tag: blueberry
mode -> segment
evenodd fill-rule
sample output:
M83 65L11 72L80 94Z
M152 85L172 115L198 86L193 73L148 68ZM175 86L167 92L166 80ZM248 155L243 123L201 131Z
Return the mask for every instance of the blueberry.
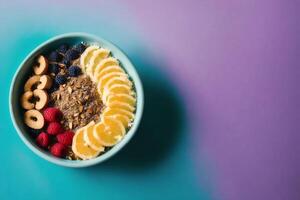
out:
M78 66L71 66L68 68L68 72L69 76L74 77L76 77L81 74L81 68Z
M66 84L67 78L63 75L57 75L55 78L55 82L60 85L64 84L65 82Z
M68 58L64 57L62 61L62 65L63 64L67 67L69 67L71 63L71 62Z
M50 93L52 93L56 91L59 87L59 85L54 81L51 87L48 91Z
M58 64L49 64L49 68L48 68L50 73L58 74L60 70L60 68Z
M86 48L86 46L82 43L80 43L74 46L74 50L78 51L79 53L83 53Z
M73 60L77 59L80 55L79 52L73 49L71 49L67 51L65 55L65 58L67 58L67 60Z
M54 51L52 52L51 52L48 58L50 62L51 61L56 62L61 60L62 58L62 57L58 52Z
M63 44L56 50L60 53L65 54L69 48L70 47L66 44Z

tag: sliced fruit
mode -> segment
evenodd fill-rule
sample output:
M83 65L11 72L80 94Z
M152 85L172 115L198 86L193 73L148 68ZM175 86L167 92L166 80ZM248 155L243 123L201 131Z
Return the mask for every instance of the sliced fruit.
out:
M110 108L108 107L104 109L102 116L102 118L109 116L111 116L118 115L118 114L126 116L131 120L133 120L135 116L133 113L123 109Z
M136 108L127 103L117 101L113 101L115 102L107 103L107 106L111 108L122 109L132 112L134 112L135 109Z
M105 102L109 105L111 102L118 101L130 104L131 106L135 106L136 102L136 98L131 95L125 94L111 94L107 96L107 102Z
M84 137L84 129L94 125L94 122L91 122L87 125L77 130L73 138L72 146L72 150L75 154L75 155L84 160L93 158L99 155L100 151L97 151L93 149L85 142Z
M113 94L127 94L132 95L133 93L133 91L132 91L130 86L123 84L116 84L109 87L110 88L105 87L101 95L102 95L102 100L105 104L106 103L107 97L108 95Z
M93 55L93 52L97 50L98 48L99 50L99 47L95 45L91 46L89 46L83 53L80 57L80 64L84 72L86 70L87 64L88 64L90 60Z
M103 120L104 121L97 124L96 125L94 129L94 135L103 146L113 146L119 142L123 137L126 131L125 128L121 122L116 119L112 117L104 117ZM103 127L104 124L104 129Z
M105 85L108 81L114 77L122 77L127 78L127 74L126 74L122 72L113 72L106 74L102 77L99 77L97 78L98 82L97 88L100 94L102 94L102 91Z
M132 83L128 78L129 77L122 76L120 77L113 77L109 80L106 83L104 87L110 88L112 85L117 84L123 84L129 86L131 88L133 84Z
M103 116L102 121L106 127L109 127L112 132L117 134L124 135L125 135L126 131L123 125L119 121L112 117L104 117Z
M93 126L90 126L84 129L84 139L87 144L93 149L97 151L101 151L100 152L104 151L104 147L99 142L97 138L95 138L93 132L95 125L91 125Z
M102 48L98 49L93 52L92 58L91 56L89 63L87 65L86 71L88 75L92 78L93 78L93 75L96 67L104 58L108 57L108 56L110 52L109 50Z
M111 116L113 117L122 123L125 128L128 128L130 125L131 121L129 117L125 115L118 114Z
M120 74L119 76L113 76L112 74L112 77L106 80L104 78L101 84L103 85L101 87L100 84L98 89L100 92L98 93L103 94L103 92L105 88L109 88L113 86L114 85L120 84L122 85L126 85L130 87L131 89L132 87L132 83L128 78L127 76L124 76ZM115 75L117 74L115 73L114 73Z
M116 65L117 66L109 66L105 68L102 70L101 71L98 75L100 77L104 76L106 74L113 72L121 72L125 73L125 72L121 67Z
M109 66L112 66L119 65L119 64L118 60L112 57L110 57L103 59L96 67L94 72L94 76L95 80L98 80L99 81L98 77L101 71L105 68Z

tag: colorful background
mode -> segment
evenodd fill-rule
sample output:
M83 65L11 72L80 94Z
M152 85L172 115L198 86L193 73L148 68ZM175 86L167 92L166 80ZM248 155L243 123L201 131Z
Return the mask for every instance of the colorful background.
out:
M8 1L0 0L0 84L1 88L0 111L0 199L167 199L274 200L293 200L300 199L300 136L299 109L300 95L299 90L300 36L300 2L295 0L189 0L183 1L165 0L139 1L135 0L87 1ZM8 95L11 79L17 67L25 56L40 43L55 35L74 31L87 32L101 36L115 43L128 53L141 76L145 91L145 111L141 126L137 134L126 148L111 160L95 167L80 169L63 168L49 163L33 154L21 141L12 125L8 109Z

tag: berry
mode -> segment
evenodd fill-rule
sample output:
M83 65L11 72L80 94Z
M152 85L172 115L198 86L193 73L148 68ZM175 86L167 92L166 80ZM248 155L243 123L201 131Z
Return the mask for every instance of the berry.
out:
M74 77L78 77L76 76L80 75L81 71L81 68L77 66L71 66L68 68L68 72L69 76Z
M59 143L55 143L51 148L50 150L51 154L57 157L62 157L64 156L66 152L66 148L63 144Z
M63 64L67 67L69 67L71 63L71 61L66 57L64 57L62 61L62 65Z
M58 142L66 146L72 145L73 135L74 137L74 132L70 131L65 131L65 132L56 136Z
M59 87L59 85L55 82L54 81L51 87L48 91L49 91L49 93L55 92Z
M51 61L56 62L62 59L62 57L58 52L54 51L52 52L51 52L48 58L50 62Z
M52 122L59 121L61 118L62 114L60 110L56 108L52 107L50 107L46 108L43 112L43 115L46 122Z
M36 139L37 144L41 147L46 148L48 147L49 143L49 137L47 133L43 132L41 132Z
M64 131L62 127L59 122L50 122L47 128L47 133L51 135L56 135L62 133Z
M71 49L67 51L65 55L65 58L68 60L74 60L78 58L80 56L78 51L74 50L75 49Z
M69 48L70 47L66 44L62 44L58 49L57 51L60 53L65 54Z
M48 68L50 73L58 74L60 72L60 68L58 64L49 64L49 68Z
M86 46L82 43L80 43L74 46L74 50L78 51L79 53L83 53L86 48Z
M59 85L61 85L65 83L66 83L67 79L64 75L57 75L55 78L55 82Z

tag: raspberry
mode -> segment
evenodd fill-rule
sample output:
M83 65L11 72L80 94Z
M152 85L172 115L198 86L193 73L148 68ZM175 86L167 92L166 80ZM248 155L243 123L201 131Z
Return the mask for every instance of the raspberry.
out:
M62 157L64 156L66 152L66 148L63 144L57 143L55 143L51 148L50 150L51 154L57 157Z
M77 66L71 66L68 68L68 72L69 76L74 77L78 77L76 76L80 75L81 71L81 68Z
M41 147L46 148L47 148L47 147L49 144L49 137L47 133L43 132L41 132L36 139L37 144Z
M50 62L51 61L56 62L62 59L62 57L58 52L54 51L52 52L51 52L48 58Z
M67 60L74 60L78 58L80 56L78 51L74 50L75 49L71 49L67 51L65 55L65 58L67 58Z
M82 43L80 43L74 46L74 50L78 51L79 53L83 53L86 48L86 46Z
M60 53L65 54L69 48L70 47L66 44L62 44L58 49L57 51Z
M47 128L47 133L52 135L56 135L62 133L64 131L61 125L59 124L61 123L55 122L50 122Z
M56 108L52 107L47 107L49 108L46 108L43 112L44 119L48 122L50 122L59 121L61 118L62 114L60 110Z
M65 132L56 136L58 142L66 146L72 145L73 135L74 137L74 132L70 131L65 131Z
M65 83L66 83L67 79L64 75L57 75L55 78L55 82L59 85L61 85Z
M48 70L49 68L49 72L51 73L58 74L60 70L60 68L58 64L50 64Z

